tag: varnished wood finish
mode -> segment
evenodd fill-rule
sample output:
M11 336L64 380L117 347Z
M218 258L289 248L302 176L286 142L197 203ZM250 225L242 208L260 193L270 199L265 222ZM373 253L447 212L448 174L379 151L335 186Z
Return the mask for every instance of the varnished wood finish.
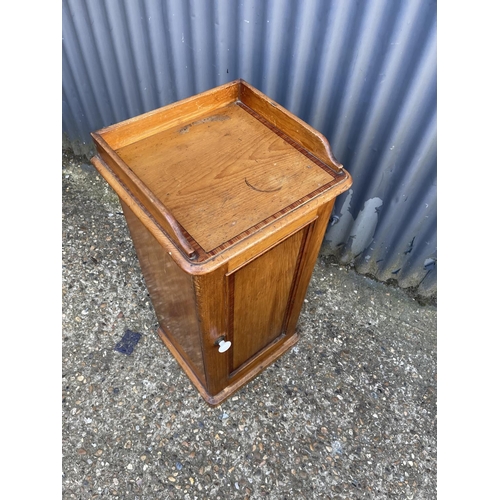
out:
M117 168L113 171L116 181L129 191L134 198L140 202L149 217L153 217L156 223L167 233L171 240L188 258L192 258L195 254L195 250L188 240L189 236L175 219L167 208L158 201L151 191L120 158L116 153L109 148L99 135L93 136L99 153L104 161L109 165L116 165ZM97 169L101 162L99 158L92 158L92 162Z
M103 129L98 132L109 145L111 149L115 151L129 144L159 133L168 128L185 126L200 119L204 115L239 99L240 81L234 81L202 93L135 117Z
M119 156L146 186L150 186L154 195L173 215L180 224L207 253L218 247L300 199L333 181L335 176L323 169L235 103L212 112L208 116L189 125L167 130L117 150ZM197 198L197 203L193 204L193 197Z
M239 80L91 134L100 154L91 161L120 198L160 326L159 335L201 395L210 404L219 404L258 374L299 340L295 329L313 269L336 196L350 187L352 179L332 154L323 136L245 82ZM222 338L232 342L231 348L222 354L218 350L217 341Z
M192 368L192 365L186 362L186 358L182 355L178 345L173 341L171 337L164 332L161 327L158 330L158 334L160 338L167 347L195 387L206 401L211 404L218 404L219 402L207 392L205 385L202 384L199 378Z
M129 193L152 217L182 254L197 262L205 262L331 189L342 193L352 180L333 157L323 136L300 120L294 122L291 114L243 81L237 81L107 128L92 134L98 152L112 173ZM198 203L192 204L193 195L199 199ZM251 105L262 111L261 115ZM185 107L186 116L181 115Z
M228 326L227 291L224 278L227 271L227 264L208 274L201 275L194 278L198 309L198 314L205 358L205 368L207 380L207 392L213 396L219 393L226 387L229 367L229 360L230 352L219 353L216 341L222 337L227 339Z
M316 211L313 211L293 221L287 226L281 227L269 235L266 240L261 240L251 246L245 253L237 255L228 262L228 272L233 272L237 269L243 266L248 262L272 248L287 237L294 233L313 221L317 218Z
M191 368L185 361L167 335L160 328L158 332L159 336L177 361L199 393L207 403L214 406L218 405L232 395L258 375L286 352L298 342L299 338L297 334L292 335L283 342L275 343L259 355L258 363L254 363L251 370L247 370L236 379L228 384L225 388L215 395L210 394L205 387L200 382Z
M109 167L99 157L95 156L90 160L96 169L148 230L182 269L193 275L198 275L209 273L227 263L233 268L250 258L252 253L265 247L280 234L286 233L288 229L295 226L304 220L313 218L315 210L333 197L342 192L342 184L335 187L291 211L285 217L278 217L269 222L259 230L246 235L238 243L223 249L203 262L196 262L186 259L186 255L179 248L145 208L117 178ZM351 185L350 181L347 186Z
M299 339L297 333L278 342L275 342L259 353L253 363L244 370L240 370L237 377L230 379L227 386L220 392L214 396L208 395L208 397L201 393L207 402L212 405L217 405L225 400L258 375L297 343Z
M234 371L282 334L282 328L293 282L294 274L299 257L305 230L303 229L232 274L228 278L230 286L229 295L232 300L231 308L233 319L233 323L229 338L235 343L232 351L230 373Z
M174 261L128 207L122 201L122 206L141 267L142 272L151 298L160 327L170 340L178 346L178 351L182 353L183 358L202 383L206 383L199 325L197 317L196 300L193 277L180 269Z
M308 236L306 247L303 253L303 258L297 279L297 284L294 290L294 295L291 301L291 306L285 327L286 334L290 334L294 333L302 305L306 295L307 290L323 239L324 235L335 200L333 199L318 210L318 218L314 223Z
M343 168L342 164L335 158L325 137L320 133L278 104L268 98L260 91L245 82L241 84L240 97L240 101L286 134L293 140L303 146L306 151L310 151L326 164L338 172Z

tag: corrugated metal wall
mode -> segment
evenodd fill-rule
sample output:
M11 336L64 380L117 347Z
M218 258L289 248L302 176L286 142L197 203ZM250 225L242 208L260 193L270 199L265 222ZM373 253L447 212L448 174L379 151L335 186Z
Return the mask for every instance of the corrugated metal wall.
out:
M395 279L402 288L413 287L424 297L436 294L436 1L416 0L63 0L63 132L77 153L90 149L89 132L241 77L323 133L329 139L333 152L354 178L352 189L338 198L332 223L327 232L323 252L335 255L342 263L354 265L357 271L384 281Z

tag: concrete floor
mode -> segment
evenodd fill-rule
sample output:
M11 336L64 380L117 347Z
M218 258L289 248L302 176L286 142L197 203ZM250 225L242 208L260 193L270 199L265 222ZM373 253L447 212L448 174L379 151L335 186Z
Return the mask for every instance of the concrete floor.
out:
M269 498L274 499L432 499L436 498L436 339L436 307L421 305L402 291L365 278L321 256L318 260L298 325L301 338L294 348L220 407L212 408L205 403L156 334L157 323L117 197L86 161L63 151L63 238L62 441L63 455L62 498L181 499ZM127 329L143 334L130 357L113 349Z

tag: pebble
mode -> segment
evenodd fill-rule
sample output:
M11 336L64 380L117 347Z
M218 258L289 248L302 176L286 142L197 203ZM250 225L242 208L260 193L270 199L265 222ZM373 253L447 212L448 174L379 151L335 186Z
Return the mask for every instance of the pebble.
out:
M334 454L341 454L343 449L342 444L338 441L334 441L332 444L332 450Z

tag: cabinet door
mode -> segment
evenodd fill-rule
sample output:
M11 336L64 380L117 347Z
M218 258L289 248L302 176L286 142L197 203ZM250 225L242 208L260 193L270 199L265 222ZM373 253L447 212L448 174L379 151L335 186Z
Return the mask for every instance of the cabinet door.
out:
M195 287L203 342L207 387L205 398L210 404L218 404L245 384L286 351L297 341L295 329L333 204L333 200L318 209L315 218L300 229L232 271L227 264L208 274L195 276ZM223 352L218 351L217 343L221 338L231 342L231 347Z
M290 310L293 306L294 292L300 272L302 258L310 226L306 226L242 267L227 276L228 303L228 338L232 343L228 362L229 378L235 377L265 356L267 350L286 336ZM292 336L294 330L287 332Z

